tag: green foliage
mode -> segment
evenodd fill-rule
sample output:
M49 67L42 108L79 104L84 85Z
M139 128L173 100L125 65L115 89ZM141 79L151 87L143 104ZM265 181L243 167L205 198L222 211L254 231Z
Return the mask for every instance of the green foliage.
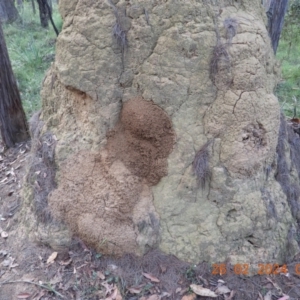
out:
M281 61L282 73L282 79L277 88L276 92L280 102L286 115L292 118L294 111L293 112L294 104L294 100L295 96L297 100L297 114L300 118L300 55L299 57L300 49L300 0L291 1L290 6L285 18L285 23L277 53L277 58Z
M18 83L24 109L28 117L29 117L41 107L40 94L40 88L46 72L54 58L56 35L50 23L49 28L45 29L41 27L37 7L37 14L33 16L31 4L30 2L24 2L24 9L20 13L22 20L20 23L16 23L4 25L4 32L7 46L14 73ZM53 20L60 31L63 24L57 9L57 5L53 5Z

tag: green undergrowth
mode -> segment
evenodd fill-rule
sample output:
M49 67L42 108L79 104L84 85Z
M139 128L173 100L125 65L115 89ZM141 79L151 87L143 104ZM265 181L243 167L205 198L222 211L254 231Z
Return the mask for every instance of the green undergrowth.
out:
M292 117L294 113L294 106L297 110L297 117L300 117L300 41L300 0L291 0L289 9L285 17L283 29L276 57L281 63L282 77L277 87L276 92L284 112L287 116Z
M292 117L294 113L294 104L297 108L297 114L300 118L300 54L300 41L290 45L290 43L284 40L281 40L277 54L277 58L281 61L282 76L281 80L278 85L276 92L282 107L284 111L287 116Z
M49 21L49 28L45 29L41 27L39 18L38 7L36 7L37 11L35 16L32 11L31 2L24 2L24 9L19 12L22 20L19 22L4 25L4 30L6 42L15 77L16 77L21 95L23 106L27 116L30 117L35 111L39 110L41 106L40 93L41 85L46 72L54 58L56 35ZM60 32L62 26L62 22L56 3L53 6L53 18L56 25Z

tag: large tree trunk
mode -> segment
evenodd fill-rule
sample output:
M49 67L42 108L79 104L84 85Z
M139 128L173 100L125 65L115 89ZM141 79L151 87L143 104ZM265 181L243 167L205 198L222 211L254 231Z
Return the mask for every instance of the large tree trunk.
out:
M19 18L19 15L17 10L12 0L1 0L0 3L0 21L9 23L13 22Z
M25 114L22 105L20 95L10 62L5 41L3 32L2 27L0 21L0 122L1 132L2 138L7 147L13 147L17 143L21 142L25 140L29 137L28 131L28 127Z
M39 6L39 10L41 26L45 28L48 28L49 13L47 4L48 6L47 0L37 0Z

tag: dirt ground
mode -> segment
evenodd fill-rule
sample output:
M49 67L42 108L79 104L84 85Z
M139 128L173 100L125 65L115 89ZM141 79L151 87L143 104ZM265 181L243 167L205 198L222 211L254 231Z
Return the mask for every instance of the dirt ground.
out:
M248 265L232 266L228 263L218 264L212 266L204 263L193 265L179 261L176 257L165 255L157 250L152 250L142 258L128 254L121 258L105 257L89 248L75 236L68 252L58 253L44 246L35 244L27 239L26 228L20 227L22 200L20 193L26 168L26 161L30 152L30 141L19 145L14 149L5 150L0 142L0 300L28 299L32 300L45 299L82 299L97 300L101 299L114 300L126 299L135 300L181 299L185 300L204 299L241 299L262 300L279 299L283 300L292 299L300 299L300 257L295 257L293 261L284 266L262 264L259 269L261 274L250 277L246 276Z

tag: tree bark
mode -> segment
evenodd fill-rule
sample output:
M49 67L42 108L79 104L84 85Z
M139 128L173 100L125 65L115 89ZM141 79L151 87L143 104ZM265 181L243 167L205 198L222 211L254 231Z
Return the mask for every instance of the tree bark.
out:
M25 114L22 105L20 95L10 62L2 28L0 21L0 126L2 138L4 142L7 147L13 147L17 143L24 141L29 138L28 127Z
M41 26L45 28L48 28L49 12L48 14L47 0L37 0L39 6L39 10Z
M0 3L0 21L1 21L5 23L11 23L15 21L20 18L17 10L12 0L1 0Z

